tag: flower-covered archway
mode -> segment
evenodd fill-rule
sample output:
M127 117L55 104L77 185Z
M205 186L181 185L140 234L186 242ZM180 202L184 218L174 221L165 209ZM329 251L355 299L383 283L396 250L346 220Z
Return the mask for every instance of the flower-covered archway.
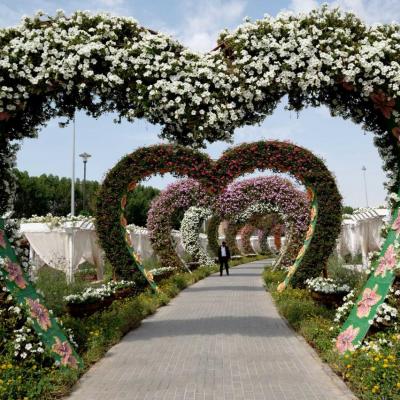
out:
M304 240L304 236L309 220L309 206L305 193L295 189L288 180L277 177L262 177L231 184L220 196L214 198L202 190L200 183L192 179L180 180L171 184L152 202L148 215L147 226L152 246L164 266L175 268L183 267L182 262L176 253L175 248L171 235L173 217L180 213L185 212L181 225L182 240L185 248L195 261L211 265L212 261L202 249L198 240L202 221L213 214L229 221L226 238L233 254L239 253L235 240L237 231L247 222L255 224L258 216L268 213L279 213L293 231L293 237L298 240L292 242L291 257L285 257L286 265L293 263Z
M97 208L97 229L100 240L108 258L116 270L118 276L129 278L137 265L140 269L125 232L126 221L124 211L129 193L142 179L158 173L163 174L169 172L178 177L187 177L197 180L205 193L212 197L218 194L218 189L223 190L233 179L256 170L270 169L276 172L288 172L307 186L312 197L311 223L306 239L306 244L302 249L295 267L291 270L289 278L291 278L301 261L301 271L294 276L294 282L299 284L308 277L318 275L332 250L336 236L340 230L341 216L340 196L334 178L320 159L307 150L293 144L274 141L263 141L238 146L226 151L218 161L211 161L208 156L183 146L159 145L139 149L122 159L107 175L101 188ZM169 210L162 209L167 215Z
M229 241L234 245L236 234L246 223L252 224L257 216L272 212L276 212L281 215L287 226L287 230L291 238L289 247L290 251L285 253L284 257L281 261L283 265L289 266L293 264L301 247L303 245L305 233L309 224L309 211L310 206L305 193L295 188L289 181L278 176L270 176L248 179L235 182L228 187L217 199L215 203L216 212L221 218L229 221L227 232L227 236Z
M61 12L52 17L25 18L20 26L0 30L0 211L5 211L12 197L13 177L11 169L16 148L12 141L35 136L39 128L56 115L72 118L77 108L95 117L107 112L116 112L120 118L143 118L163 126L163 136L183 144L203 145L205 141L213 142L230 138L236 127L258 123L271 114L282 97L287 95L290 109L300 110L305 106L328 105L332 114L352 119L374 133L376 143L389 178L388 192L397 191L400 185L400 155L398 151L398 140L400 136L399 85L400 65L397 58L400 43L399 26L395 24L369 27L353 15L322 7L306 15L281 15L276 18L267 17L255 22L246 22L233 32L223 32L218 40L219 46L206 56L191 52L169 37L142 27L130 18L115 17L77 12L68 18ZM369 290L376 288L380 299L384 298L393 280L393 267L383 277L378 275L366 285ZM346 324L352 343L361 339L369 328L353 315ZM382 265L388 265L387 260L400 257L391 247L397 239L396 231L392 229L382 250ZM376 312L381 300L370 308L367 319ZM315 255L325 258L323 251Z
M167 186L152 203L148 212L147 225L149 236L153 249L158 256L163 266L182 269L183 265L175 250L175 246L171 238L172 225L174 216L186 211L193 206L200 207L209 206L212 197L206 193L199 182L193 179L180 180Z
M202 265L211 265L215 264L214 259L209 256L207 251L201 246L199 238L200 229L204 222L212 216L212 213L210 209L203 207L190 207L185 213L181 223L180 234L181 232L182 242L186 252L192 257L193 261L198 262Z

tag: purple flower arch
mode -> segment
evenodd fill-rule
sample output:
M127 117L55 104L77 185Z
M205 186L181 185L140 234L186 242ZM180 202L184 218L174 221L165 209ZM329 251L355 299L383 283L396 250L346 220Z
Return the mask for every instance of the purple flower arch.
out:
M281 264L286 265L294 261L303 243L309 222L309 212L310 206L305 192L295 188L293 184L288 180L277 176L266 176L237 181L229 185L225 191L219 196L213 205L215 214L222 220L226 220L231 221L237 215L245 210L251 205L257 203L264 202L272 205L276 205L287 218L287 223L291 226L290 241L290 245L287 249L287 253L282 259ZM209 232L209 236L217 233Z
M173 218L179 211L185 211L193 206L206 206L210 204L211 198L201 187L200 183L193 179L183 179L168 185L166 189L162 191L158 197L153 200L148 213L147 222L147 226L151 243L154 251L158 255L163 266L167 266L177 268L183 267L182 262L176 253L174 244L173 244L171 235Z

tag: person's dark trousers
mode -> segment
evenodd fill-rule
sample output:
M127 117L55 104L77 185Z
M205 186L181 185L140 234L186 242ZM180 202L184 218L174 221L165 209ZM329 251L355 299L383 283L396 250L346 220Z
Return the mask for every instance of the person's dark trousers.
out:
M221 277L223 273L223 269L225 265L226 274L229 275L229 269L228 258L226 257L221 257L219 261L220 261L220 275Z

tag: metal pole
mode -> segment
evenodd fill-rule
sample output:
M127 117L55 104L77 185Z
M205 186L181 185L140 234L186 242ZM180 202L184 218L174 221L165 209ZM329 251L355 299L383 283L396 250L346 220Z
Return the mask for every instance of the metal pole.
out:
M83 211L87 210L86 209L86 174L87 162L91 155L85 152L79 155L79 157L81 157L83 161L84 165L84 175L82 191L83 199L82 203L83 205Z
M363 173L364 185L365 195L366 201L366 205L367 209L369 207L368 196L367 189L366 172L366 168L364 165L362 168Z
M73 130L72 151L72 169L71 190L71 216L75 216L75 146L76 130L75 121L75 117L74 115L73 122Z
M83 195L83 211L87 210L86 209L86 168L87 160L83 160L84 166L84 175L82 195Z

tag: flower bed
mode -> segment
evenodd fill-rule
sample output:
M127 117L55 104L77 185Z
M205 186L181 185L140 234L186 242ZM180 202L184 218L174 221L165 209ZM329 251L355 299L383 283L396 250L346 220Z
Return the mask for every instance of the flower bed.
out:
M320 293L324 294L349 293L351 289L349 285L336 282L334 279L330 278L316 277L318 278L310 278L305 281L307 288L311 291Z
M273 271L267 268L264 273L264 279L279 311L298 332L316 349L323 361L328 362L330 366L346 383L360 400L393 399L400 398L400 371L398 367L400 347L400 335L398 331L398 325L394 323L394 319L398 322L398 315L390 308L392 322L390 326L386 324L374 325L367 339L360 345L356 345L354 351L341 355L331 347L336 341L340 326L354 306L357 293L359 289L351 291L345 298L345 303L334 312L332 309L314 300L308 289L294 289L290 288L280 293L275 290L284 275L283 271Z
M22 218L20 223L43 223L48 225L51 227L58 227L66 223L76 224L79 223L94 223L94 218L89 216L80 215L74 216L69 215L65 216L54 216L49 212L46 216L40 216L34 215L29 218Z
M306 287L310 290L312 298L317 301L328 306L333 307L337 307L342 305L345 300L344 299L349 293L351 289L349 285L345 284L341 284L337 282L331 278L327 278L317 277L305 281Z
M111 305L114 300L121 299L134 295L136 291L136 286L135 282L123 281L112 281L97 287L90 287L86 289L81 293L66 296L64 299L68 313L72 316L80 318L90 315Z
M179 272L178 271L176 268L168 267L160 267L162 268L153 269L148 272L152 275L152 276L156 282L159 282L170 277L171 276L175 273Z

